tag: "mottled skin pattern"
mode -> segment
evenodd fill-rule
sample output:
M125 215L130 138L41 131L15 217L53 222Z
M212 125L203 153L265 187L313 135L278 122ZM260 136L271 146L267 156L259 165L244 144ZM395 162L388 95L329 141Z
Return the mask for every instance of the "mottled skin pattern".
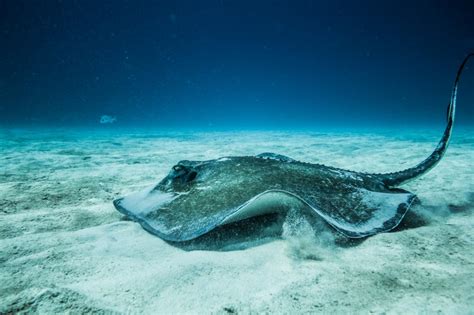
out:
M183 241L195 238L226 222L230 222L239 214L245 213L250 205L272 192L288 195L301 200L318 215L325 219L328 223L348 237L364 237L380 232L389 231L398 225L415 198L414 195L397 187L424 174L437 165L447 150L454 122L457 90L460 77L466 63L474 54L472 53L466 56L458 70L448 107L447 127L437 147L429 157L414 167L398 172L383 174L365 174L314 164L299 162L287 157L271 153L245 157L230 157L207 161L182 161L173 167L169 174L152 190L130 198L121 198L114 201L115 208L140 223L146 230L167 240L176 241ZM250 212L255 216L265 212ZM274 211L282 211L276 207ZM285 208L285 204L278 208Z
M349 237L360 237L391 229L399 223L414 197L401 190L387 188L379 176L348 171L321 165L298 162L286 157L268 153L255 157L229 157L207 161L182 161L173 167L170 172L149 194L164 192L175 194L175 199L142 217L135 215L135 219L147 222L150 231L168 240L184 240L194 238L219 225L221 221L254 197L268 191L283 191L299 197L311 206L338 221L355 225L366 222L374 215L374 211L380 211L362 200L361 188L367 190L366 194L372 192L377 192L407 195L405 203L400 203L398 208L393 211L397 213L395 220L391 215L387 217L387 226L383 225L361 233L338 229ZM115 206L121 206L118 200ZM126 213L133 217L134 213Z

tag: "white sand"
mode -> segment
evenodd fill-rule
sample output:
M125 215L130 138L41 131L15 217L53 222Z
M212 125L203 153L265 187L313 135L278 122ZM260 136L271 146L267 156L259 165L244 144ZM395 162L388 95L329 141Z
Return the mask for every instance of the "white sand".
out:
M64 130L1 130L0 138L0 313L19 312L55 313L59 312L178 313L371 313L443 313L474 314L474 131L456 129L449 150L443 161L427 175L403 187L419 195L422 205L413 210L425 220L417 223L416 217L406 218L409 228L374 236L350 247L331 244L332 232L314 227L295 213L291 213L281 227L283 236L251 237L234 246L235 250L216 245L205 250L186 251L147 233L136 223L124 221L111 202L114 198L146 187L159 181L177 161L210 159L228 155L249 155L269 151L287 155L295 159L369 172L395 171L415 164L427 156L436 145L441 132L440 130L392 135L388 133L327 133L256 132L183 134L159 133L91 132Z

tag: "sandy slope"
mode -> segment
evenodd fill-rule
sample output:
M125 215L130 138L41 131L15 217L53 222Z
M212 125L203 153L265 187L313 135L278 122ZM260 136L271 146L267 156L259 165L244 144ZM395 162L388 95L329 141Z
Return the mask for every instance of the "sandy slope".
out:
M380 172L397 170L415 164L426 156L437 143L438 131L393 136L389 134L320 134L255 132L187 134L92 132L4 130L0 132L0 303L0 313L21 312L54 313L58 312L205 313L309 313L316 312L407 313L474 313L474 131L457 130L446 158L431 173L405 187L418 194L421 203L399 231L375 236L361 242L334 245L329 229L313 226L295 213L276 221L253 223L251 231L239 226L208 238L189 247L175 246L147 233L134 223L123 219L110 202L116 197L144 187L162 178L176 161L183 159L205 159L228 155L246 155L272 151L298 159L362 171Z

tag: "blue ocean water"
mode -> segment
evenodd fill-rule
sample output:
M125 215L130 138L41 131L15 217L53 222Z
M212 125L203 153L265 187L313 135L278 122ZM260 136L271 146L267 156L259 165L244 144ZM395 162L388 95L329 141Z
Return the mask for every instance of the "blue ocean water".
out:
M300 1L190 1L116 1L112 3L89 1L48 1L31 5L28 1L2 1L0 13L1 66L0 91L0 126L98 126L102 115L116 117L116 126L179 129L235 130L250 129L289 129L416 127L443 124L445 111L456 70L463 57L474 48L474 17L471 3L463 1L444 3L381 2L369 1L363 3ZM474 76L471 69L462 78L459 96L458 123L472 127L473 118Z

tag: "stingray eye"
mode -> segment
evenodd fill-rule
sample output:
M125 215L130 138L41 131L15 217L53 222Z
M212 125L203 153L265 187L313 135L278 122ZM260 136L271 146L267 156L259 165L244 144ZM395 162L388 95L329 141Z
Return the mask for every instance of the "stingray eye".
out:
M173 170L176 171L180 171L184 169L184 167L180 165L175 165L174 167L173 165Z

